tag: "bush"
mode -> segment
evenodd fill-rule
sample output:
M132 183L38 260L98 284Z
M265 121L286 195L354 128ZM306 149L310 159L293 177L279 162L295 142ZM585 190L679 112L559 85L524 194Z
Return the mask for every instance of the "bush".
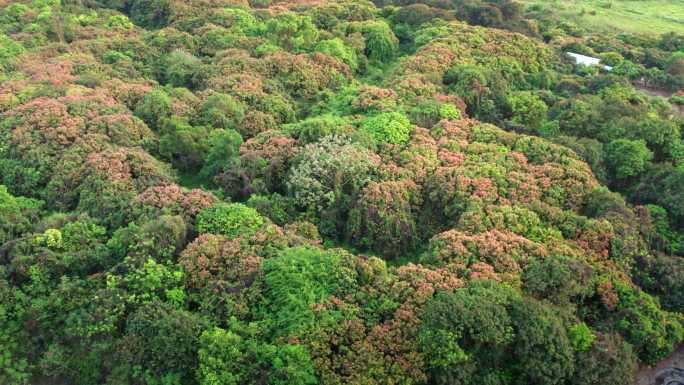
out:
M609 168L617 180L622 180L637 176L645 171L653 158L653 153L648 149L644 140L638 140L618 139L609 143L606 147L606 162Z
M184 118L180 118L174 117L164 120L160 129L161 133L159 140L159 153L163 159L171 162L177 167L183 170L194 170L202 166L203 160L203 155L207 153L208 147L208 131L206 127L190 125Z
M549 257L537 259L527 266L522 275L524 290L539 299L547 299L557 304L566 306L570 303L581 303L585 297L593 294L593 270L588 263L571 257L560 255L554 255Z
M207 143L208 149L204 158L204 164L201 169L199 175L203 178L207 179L227 170L235 165L238 161L239 149L243 142L242 138L237 131L230 129L219 129L211 131Z
M323 138L320 142L307 145L300 152L296 159L287 179L287 188L297 206L317 215L325 222L320 230L328 235L338 236L343 224L343 218L358 194L365 185L372 180L375 171L379 163L379 157L366 149L352 143L348 140L333 136Z
M315 51L324 53L340 60L349 66L352 70L356 70L358 66L356 54L353 49L345 45L344 41L338 38L320 41L315 47Z
M167 55L164 60L165 66L165 80L174 87L186 87L191 89L198 88L202 83L203 72L202 74L203 65L201 60L190 53L180 50L175 50Z
M36 222L43 202L27 198L15 197L10 194L5 186L0 185L0 245L17 238L23 234L31 230Z
M145 95L141 103L136 107L135 114L148 124L153 129L159 129L162 121L163 120L171 115L171 99L165 91L161 89L155 89Z
M311 143L316 142L324 137L332 135L342 135L350 133L353 129L348 120L345 118L334 115L328 114L324 115L308 118L297 123L288 124L283 126L283 130L291 136L304 143Z
M9 66L10 60L24 52L24 47L20 43L16 42L5 35L0 33L0 69Z
M133 0L130 9L130 16L132 21L140 26L153 29L157 29L165 27L168 23L171 15L171 5L169 0Z
M238 129L245 115L245 106L230 95L219 93L211 93L206 99L201 106L200 123L209 126L216 128L233 129Z
M387 113L381 113L366 119L362 124L361 131L371 136L376 141L380 143L400 144L404 144L409 141L412 128L410 121L406 116L398 112L389 112Z
M135 377L171 381L175 378L178 383L190 383L193 379L195 369L198 364L197 353L199 346L199 338L204 326L202 321L194 314L181 310L177 310L164 303L150 303L132 314L127 321L126 326L127 339L130 343L122 351L122 365L139 365L145 369L141 372L131 374Z
M372 60L379 62L388 62L394 58L397 54L399 49L398 40L390 27L386 22L377 20L354 23L349 25L350 32L361 32L365 39L365 52L367 57Z
M249 237L261 228L265 222L262 216L254 209L239 203L219 203L199 212L197 219L197 228L200 233L207 233L224 235L230 238L245 237Z

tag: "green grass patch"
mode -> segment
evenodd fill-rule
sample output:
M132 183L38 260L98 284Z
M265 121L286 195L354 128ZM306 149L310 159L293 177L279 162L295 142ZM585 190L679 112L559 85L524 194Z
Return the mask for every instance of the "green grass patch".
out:
M624 32L647 35L660 34L670 32L684 33L684 3L677 0L520 0L527 5L543 5L551 8L562 18L574 22L579 25L597 32Z

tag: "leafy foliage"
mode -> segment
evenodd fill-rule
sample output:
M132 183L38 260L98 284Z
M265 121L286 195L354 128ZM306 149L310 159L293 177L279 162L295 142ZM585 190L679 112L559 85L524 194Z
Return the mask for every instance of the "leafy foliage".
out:
M264 220L257 211L249 207L239 203L225 204L227 203L218 203L199 212L197 216L197 228L200 233L204 233L221 234L233 238L243 235L249 236L254 233L264 224Z
M86 1L20 0L0 4L0 383L27 384L45 380L78 385L308 384L544 384L575 385L631 383L636 367L666 358L683 339L684 145L679 101L684 83L684 37L674 33L665 36L595 33L549 5L524 8L516 1L469 1L101 0ZM575 66L564 53L570 51L599 58L613 69Z
M409 139L411 131L411 127L410 122L407 117L400 113L396 112L382 113L367 119L363 124L361 128L362 131L372 136L377 142L395 144L405 144Z

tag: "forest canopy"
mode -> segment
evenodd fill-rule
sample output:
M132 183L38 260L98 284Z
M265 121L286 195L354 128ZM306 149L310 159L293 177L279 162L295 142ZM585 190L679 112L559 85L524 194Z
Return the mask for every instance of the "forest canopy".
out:
M684 339L684 34L596 33L547 7L508 0L0 0L0 384L214 385L471 384L617 385L631 383L639 365L653 365L668 357ZM597 57L613 69L573 64L567 51Z

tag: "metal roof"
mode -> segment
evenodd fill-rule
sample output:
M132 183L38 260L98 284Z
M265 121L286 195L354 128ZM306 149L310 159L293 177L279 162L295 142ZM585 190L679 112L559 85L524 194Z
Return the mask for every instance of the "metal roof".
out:
M574 59L576 64L580 65L591 66L600 66L601 59L570 52L565 53ZM603 65L602 67L608 71L611 71L613 68L610 66Z

